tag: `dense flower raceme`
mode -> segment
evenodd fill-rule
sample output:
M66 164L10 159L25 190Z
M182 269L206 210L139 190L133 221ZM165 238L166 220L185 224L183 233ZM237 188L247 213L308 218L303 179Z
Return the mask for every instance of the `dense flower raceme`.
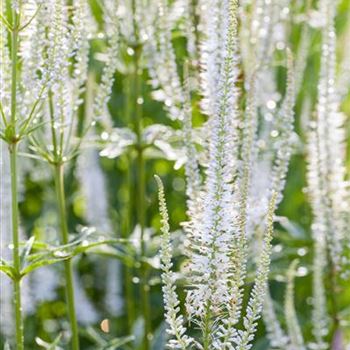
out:
M238 349L250 349L265 294L269 263L272 220L277 198L281 196L290 153L293 117L294 93L291 58L288 67L288 84L286 97L277 115L277 120L284 121L281 131L285 144L279 146L286 152L278 154L271 164L272 187L267 194L267 199L270 203L260 218L260 225L265 226L262 222L267 212L269 218L257 265L257 275L244 318L244 330L238 330L237 325L243 312L241 305L249 251L247 243L247 204L250 191L252 165L256 162L253 150L256 142L257 132L256 75L251 76L242 135L238 131L240 120L238 104L240 93L237 87L239 69L237 12L238 8L236 1L225 1L213 4L215 15L206 17L206 5L201 3L204 32L201 52L204 95L203 110L209 117L206 129L210 134L205 184L202 184L194 145L191 141L191 105L185 104L182 113L186 138L187 159L186 170L188 185L188 212L190 220L185 227L187 234L187 255L188 259L187 276L189 287L185 305L189 321L197 325L202 330L201 346L197 341L187 337L183 316L179 315L179 303L175 293L174 277L171 272L169 235L162 191L160 190L161 211L163 215L164 246L161 254L164 272L163 276L166 314L170 327L170 333L176 338L169 343L175 348L186 348L191 344L197 348ZM181 95L189 99L188 83L186 79L185 86L180 90ZM222 39L212 41L213 35Z
M6 25L1 27L1 82L0 86L1 100L1 138L11 146L14 139L18 142L23 140L25 150L29 146L32 152L29 157L43 159L56 166L64 163L76 156L80 148L82 140L91 124L89 119L79 139L78 137L78 112L83 101L82 97L88 77L88 65L90 50L90 42L94 27L89 5L86 1L77 0L69 4L65 0L41 2L29 0L20 2L15 9L18 20L18 28L13 29L6 19L1 18ZM28 301L26 297L28 284L32 282L35 291L35 281L38 277L37 271L33 272L30 277L26 278L22 288L23 304L31 306L52 298L58 285L56 276L52 276L53 271L43 267L40 272L41 277L46 276L45 286ZM76 299L77 319L83 324L90 324L97 321L98 315L89 302L75 271L72 280L66 282L76 286L75 292L72 287L71 299ZM100 101L105 104L113 82L109 67L113 63L109 54L96 101ZM19 348L22 342L20 332L21 322L18 318L20 306L17 302L13 311L10 303L6 307L9 313L16 314L16 337ZM96 102L93 118L100 118L99 104ZM13 332L14 326L13 321L4 334L9 335ZM11 174L11 183L17 183L17 173ZM112 48L116 50L115 39L116 35L111 35ZM7 34L18 30L18 37ZM14 192L11 197L9 204L14 203ZM7 217L11 218L11 210L7 210ZM18 52L14 50L14 44L18 45ZM70 314L71 319L75 311L71 309ZM5 292L13 289L8 285ZM7 238L1 232L2 240ZM2 253L2 259L7 253ZM14 74L15 69L19 74ZM17 203L12 205L13 209Z
M322 34L321 65L318 86L318 97L315 115L315 119L311 120L307 129L308 183L308 192L314 217L311 229L314 243L313 274L313 293L312 312L314 341L306 345L303 338L294 309L292 287L288 285L286 293L285 315L287 326L288 336L284 335L274 312L271 300L267 300L265 307L266 325L274 323L275 327L268 330L271 343L276 349L283 349L287 348L296 349L329 349L328 343L330 331L330 316L327 309L327 293L325 287L325 275L328 268L333 271L335 284L329 293L337 293L337 281L343 279L347 280L348 275L343 272L348 270L349 262L347 253L348 241L346 231L350 201L349 186L346 180L346 169L345 162L346 158L345 135L345 117L339 112L341 99L347 92L349 88L341 83L347 71L346 65L341 63L341 70L338 78L336 72L336 48L337 40L334 24L336 12L336 5L333 1L320 1L318 11L323 20L320 26ZM337 310L333 310L333 317L340 317ZM288 275L289 282L293 273L292 268Z
M324 274L327 268L333 269L338 276L334 281L339 277L348 278L343 272L348 269L349 263L345 250L348 245L348 215L350 207L350 193L349 186L346 180L346 154L344 118L340 111L340 101L338 96L342 96L342 91L337 89L336 60L336 46L337 40L334 23L336 12L336 4L331 1L324 0L320 2L320 11L325 19L325 23L322 29L321 67L318 85L318 97L315 120L310 121L308 144L308 180L310 199L313 211L314 219L312 226L312 231L314 242L313 311L314 332L317 348L329 348L324 339L329 332L329 318L327 311L326 293L324 283ZM331 267L327 266L328 256Z
M88 30L93 27L90 9L86 1L76 0L68 10L68 5L64 0L56 1L37 2L32 0L24 2L21 6L21 27L19 33L19 56L21 60L21 73L17 81L17 109L18 138L30 133L32 147L37 155L53 162L54 152L66 158L71 157L76 150L75 146L77 142L74 138L77 131L77 111L82 102L81 96L88 74L89 39L92 35ZM1 84L1 92L4 114L8 116L11 82L9 81L11 65L4 64L1 73L7 84ZM10 63L8 37L4 26L2 28L3 34L2 63ZM52 132L45 132L51 129L56 140L56 145L49 141L48 136ZM46 131L33 134L38 129ZM3 120L5 129L7 123ZM6 138L6 131L2 137Z

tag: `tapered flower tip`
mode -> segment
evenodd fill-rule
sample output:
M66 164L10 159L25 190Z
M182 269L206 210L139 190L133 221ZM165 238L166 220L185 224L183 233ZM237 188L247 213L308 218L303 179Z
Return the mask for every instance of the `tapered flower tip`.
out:
M159 190L163 190L164 186L163 187L163 183L161 179L158 175L155 174L154 177L157 183Z

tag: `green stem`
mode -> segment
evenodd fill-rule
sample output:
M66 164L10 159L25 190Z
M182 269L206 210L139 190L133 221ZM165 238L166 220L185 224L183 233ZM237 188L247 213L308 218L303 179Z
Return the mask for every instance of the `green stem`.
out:
M55 159L55 161L57 161L59 157L59 151L57 145L57 138L55 128L55 119L54 112L53 97L51 89L50 89L48 94L49 100L49 108L50 116L51 134L53 146L53 152Z
M200 34L199 28L200 20L197 9L198 5L198 0L192 0L191 3L190 13L191 19L191 26L192 24L194 28L195 42L195 46L196 50L195 55L196 65L200 64L199 63L199 54L201 49L200 47L201 43Z
M140 66L140 62L142 54L142 44L140 43L136 11L136 1L132 0L133 24L135 36L134 49L134 69L133 73L134 77L134 82L133 86L134 96L133 105L135 109L134 113L135 123L135 130L137 137L137 163L136 167L137 171L137 187L138 191L137 210L138 222L140 226L141 234L140 241L141 239L141 258L146 258L146 246L144 236L145 227L146 205L145 199L146 195L146 187L144 150L142 137L143 129L143 120L142 104L139 100L142 96L142 67ZM145 324L144 329L143 350L149 350L150 346L151 330L152 332L150 311L149 294L148 273L146 264L142 261L140 275L141 279L140 284L140 288L143 319Z
M141 239L141 258L145 258L146 254L146 247L144 235L145 229L146 204L145 200L146 194L146 186L145 167L144 150L142 137L143 127L142 116L143 118L142 107L142 103L140 103L139 98L142 98L142 78L141 80L142 69L140 66L140 62L142 51L142 46L138 44L135 45L134 62L134 85L133 83L134 98L133 105L135 109L134 113L135 123L135 129L137 137L137 162L136 166L137 170L137 187L138 191L137 210L138 222L140 226L141 234L140 241ZM149 350L150 346L149 342L151 335L151 322L149 298L149 290L147 266L143 261L141 264L140 276L141 274L140 288L143 318L145 323L144 331L143 350Z
M13 30L11 34L11 59L12 63L11 84L11 118L10 123L13 129L12 134L12 140L10 140L9 148L10 158L11 186L12 208L12 230L13 252L13 263L17 276L19 276L21 267L20 264L19 237L19 217L18 200L17 177L17 152L18 142L16 134L16 120L17 98L17 72L18 50L18 24L19 20L18 15L13 9ZM20 278L18 277L14 282L14 302L16 325L16 342L18 350L24 350L24 335L21 300L21 289Z
M132 222L132 212L133 214L132 205L132 172L130 168L132 163L132 158L130 154L127 154L126 157L127 165L126 176L127 196L125 206L126 210L125 210L123 230L123 238L129 238L131 232ZM129 266L125 266L125 289L127 309L128 329L129 333L131 334L135 317L135 313L134 292L132 278L132 270ZM128 75L125 84L125 94L127 97L125 114L127 123L130 124L132 119L133 103L134 103L133 98L132 89L131 91L132 75L130 80L130 75Z
M15 128L16 120L17 97L17 62L18 56L17 58L18 50L18 33L16 27L12 32L12 52L11 56L12 66L11 92L11 122L13 126Z
M13 238L12 236L13 246L13 262L16 273L19 277L20 271L20 263L19 240L19 227L18 220L19 216L18 209L18 204L17 173L17 144L16 143L9 145L10 155L11 186L12 202L12 230ZM17 350L24 350L24 338L23 323L21 301L21 289L20 278L14 280L14 305L15 309L16 329L16 338Z
M145 197L145 163L142 149L138 148L137 163L138 185L139 196L138 205L138 220L140 225L141 233L141 257L144 258L146 257L146 247L144 235L145 227L145 214L146 210ZM142 310L145 323L144 346L144 350L149 350L150 345L149 341L151 334L151 323L150 310L149 295L148 272L147 265L142 261L141 268L141 292Z
M126 265L125 270L125 288L126 298L127 310L128 328L128 332L131 334L135 317L135 313L134 294L132 278L132 269Z
M72 350L79 350L79 336L78 327L75 309L74 291L73 276L73 271L72 260L71 259L64 261L65 274L66 294L68 311L70 322L72 334ZM59 209L60 223L61 240L63 245L69 244L69 237L67 221L66 210L66 203L64 187L64 168L62 163L57 163L55 166L55 183L57 199Z

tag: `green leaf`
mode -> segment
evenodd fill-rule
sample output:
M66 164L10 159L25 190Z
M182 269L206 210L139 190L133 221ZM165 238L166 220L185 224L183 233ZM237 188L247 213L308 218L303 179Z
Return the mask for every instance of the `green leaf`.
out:
M17 279L16 278L16 272L13 266L6 262L5 260L1 259L0 260L0 271L4 273L10 278L13 280Z
M133 341L134 340L134 336L127 336L119 338L116 338L108 340L104 338L105 334L102 334L93 328L89 327L85 330L83 330L83 334L97 345L97 350L114 350L119 348L124 345Z
M123 262L127 265L131 267L133 266L133 261L127 254L122 252L125 242L120 240L108 239L104 239L101 235L92 237L88 237L88 235L83 234L66 245L56 246L52 246L39 242L33 242L33 246L38 252L28 255L26 260L27 266L21 270L21 276L24 276L33 271L41 267L57 263L69 259L86 252L105 255L116 258ZM100 248L103 246L108 246L108 253L103 249ZM119 249L109 246L118 244Z
M134 341L134 348L136 349L140 347L144 338L144 328L145 330L144 323L144 319L141 317L139 317L134 323L133 327L132 332L133 333L135 338Z
M24 135L28 135L28 136L35 131L39 129L45 125L46 125L50 122L45 121L40 123L39 123L24 131L23 134Z
M127 337L117 338L116 338L112 340L105 346L100 350L115 350L126 344L131 342L134 340L134 336L125 336Z
M292 238L296 239L303 240L308 238L306 233L301 226L285 217L278 217L278 222L289 234Z
M104 241L94 242L89 243L87 242L83 242L75 247L72 252L73 256L86 252L86 251L99 246L104 245L109 245L117 242L114 240L102 240Z
M101 156L113 159L117 158L128 151L129 147L135 145L137 137L133 131L128 128L115 128L111 133L110 137L110 141L108 143L100 153Z
M35 237L33 236L26 242L24 247L21 253L20 259L21 265L21 269L23 269L26 263L26 260L32 249L35 239Z
M69 255L68 257L62 258L42 259L34 262L26 266L21 272L21 277L23 277L26 275L39 268L57 263L61 262L71 257Z
M103 245L105 246L100 246L92 248L89 252L90 253L103 256L105 257L112 258L116 259L122 262L125 266L132 267L133 267L137 264L137 260L133 256L122 251L121 250L111 246Z
M1 130L0 131L0 139L1 139L6 142L7 142L4 132Z
M167 327L167 324L164 322L162 322L155 332L151 347L152 350L161 350L166 349L167 339L168 341L168 335L166 331Z
M36 343L40 346L48 350L61 350L63 349L59 346L58 345L61 339L62 335L63 334L59 334L52 343L49 343L45 341L38 337L35 338Z
M47 249L46 250L53 246L51 246L45 242L43 242L35 240L35 242L33 244L33 250L43 250Z
M92 327L88 327L87 329L83 330L82 331L83 334L97 345L101 348L107 344L107 342L102 336L99 332L98 332Z

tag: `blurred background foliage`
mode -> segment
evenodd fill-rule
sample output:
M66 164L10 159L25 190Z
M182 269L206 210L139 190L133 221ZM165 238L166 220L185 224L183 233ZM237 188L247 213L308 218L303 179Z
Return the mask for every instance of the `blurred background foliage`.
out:
M292 158L283 200L277 214L282 218L276 226L270 287L282 325L286 274L289 264L295 258L299 259L295 291L295 302L299 320L306 340L311 337L311 269L313 249L310 228L312 217L305 190L306 184L305 138L302 122L302 102L309 98L313 106L316 102L321 40L320 31L312 30L312 37L303 84L297 100L296 111L296 129L301 141ZM106 291L101 287L108 278L104 264L111 257L91 254L84 254L75 260L82 286L99 317L90 324L81 326L81 349L94 349L105 340L132 334L136 337L134 342L121 345L120 349L138 349L143 335L139 289L140 269L137 263L131 268L132 278L132 301L122 296L123 303L118 316L112 316L104 301ZM146 206L146 227L150 228L146 251L149 259L157 254L160 223L157 198L157 190L153 175L158 174L164 181L172 231L181 230L181 222L186 220L185 180L183 167L174 170L174 161L165 158L162 154L150 154L145 160ZM99 161L106 179L106 191L109 206L107 216L111 219L112 237L122 237L125 230L125 217L130 215L128 226L135 232L137 228L137 207L140 197L137 185L136 151L131 149L114 160L100 156ZM20 206L22 229L28 237L33 235L42 240L55 235L54 229L56 221L55 196L52 177L43 175L46 171L41 163L35 163L35 167L26 168L24 159L22 191ZM64 281L60 280L53 300L37 303L34 310L30 311L25 321L26 349L37 349L40 345L34 345L33 338L38 337L51 343L63 329L68 328L64 295ZM132 60L127 47L121 47L121 68L116 74L109 109L115 127L133 127L132 120L128 116L129 108L126 90L130 88L129 76L125 71ZM165 337L160 279L156 259L152 259L154 266L149 265L147 272L150 289L150 302L152 322L152 349L163 349ZM86 206L79 183L79 175L76 161L71 164L66 174L66 188L69 211L69 230L76 233L78 226L88 225L85 218ZM161 103L152 99L148 73L145 69L142 76L143 114L143 125L147 126L157 123L179 128L178 122L170 121ZM339 56L343 55L345 32L349 25L350 11L350 0L344 0L339 4L336 25L339 41ZM96 54L104 50L105 44L102 34L101 39L93 39L90 66L90 79L98 81L103 65ZM343 326L344 335L350 342L350 286L343 286L344 292L338 302L349 321ZM180 68L185 60L185 38L173 31L173 40ZM259 325L254 349L269 349L262 320ZM291 29L292 52L299 45L301 25L294 25ZM102 13L97 0L89 0L95 18L102 30ZM193 100L195 125L200 125L203 120L198 108L199 97ZM126 315L126 302L131 302L136 313L131 325ZM342 111L350 118L350 95L342 104ZM134 249L124 248L125 254L135 261L140 259ZM119 282L125 292L125 267L121 271ZM285 81L284 74L280 74L278 84L283 88ZM49 268L58 272L63 267L58 264ZM177 243L181 241L181 235L174 234L174 238ZM1 337L0 345L4 347L4 338ZM81 115L82 120L86 111L82 108ZM350 160L348 156L348 170L350 170ZM177 259L179 267L182 259Z

